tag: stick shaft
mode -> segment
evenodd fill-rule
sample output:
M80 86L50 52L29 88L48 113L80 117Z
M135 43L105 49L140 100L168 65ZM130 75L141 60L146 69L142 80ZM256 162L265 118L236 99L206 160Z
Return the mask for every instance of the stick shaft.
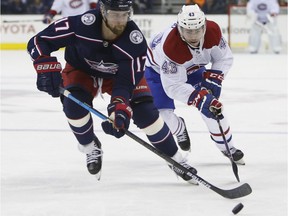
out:
M228 143L225 136L223 129L220 122L219 118L217 118L217 121L221 135L223 139L223 141L225 145L227 153L232 165L233 172L238 182L240 182L240 178L239 177L237 164L235 162L232 156L231 152L229 148Z
M233 199L245 196L251 193L253 191L252 190L249 184L245 183L245 184L239 186L239 187L228 190L224 190L217 187L211 184L207 181L196 174L193 174L191 171L184 167L180 164L164 154L159 150L155 148L151 145L142 139L131 132L127 130L125 130L125 134L154 153L162 158L167 162L176 167L184 172L189 176L201 184L222 196L226 198ZM60 86L59 90L61 94L68 98L72 100L79 105L84 108L96 115L103 120L105 120L109 119L109 118L89 105L85 103L82 102L76 98L67 90L61 87Z

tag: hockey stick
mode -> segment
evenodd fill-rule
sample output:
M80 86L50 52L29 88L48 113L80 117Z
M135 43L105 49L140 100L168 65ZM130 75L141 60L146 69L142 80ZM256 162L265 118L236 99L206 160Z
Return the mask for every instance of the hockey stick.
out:
M256 25L260 26L263 30L264 28L264 30L268 35L272 35L272 31L266 26L268 25L265 25L258 21L254 22L256 23Z
M30 22L41 22L44 20L36 19L34 20L4 20L1 22L6 23L15 23Z
M218 125L223 139L223 141L225 145L227 153L232 165L233 172L238 182L240 182L239 176L238 173L238 168L233 158L230 150L226 139L225 136L224 132L219 119L216 114L216 116Z
M241 185L236 188L226 190L222 189L219 188L211 184L199 176L195 174L172 159L164 154L162 152L155 148L151 145L134 134L127 130L125 130L125 134L154 153L159 156L172 165L176 167L184 172L193 179L201 184L217 193L222 196L226 198L233 199L243 197L248 195L253 191L248 183L245 183ZM59 87L59 92L66 97L70 99L85 109L91 112L103 120L109 120L109 118L89 105L83 102L82 102L76 98L67 90L61 87Z

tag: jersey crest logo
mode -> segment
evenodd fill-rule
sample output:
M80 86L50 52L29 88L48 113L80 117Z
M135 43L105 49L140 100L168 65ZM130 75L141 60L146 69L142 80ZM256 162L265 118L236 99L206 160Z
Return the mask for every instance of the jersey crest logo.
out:
M95 22L96 18L93 14L89 13L86 14L84 14L81 18L81 22L82 20L83 24L87 25L91 25Z
M267 6L266 3L262 3L258 5L257 4L257 8L260 12L261 11L267 10Z
M118 65L114 63L106 63L102 61L100 62L92 61L85 58L84 58L86 62L91 68L91 69L96 70L103 73L114 74L116 74L118 70Z
M74 9L76 9L82 6L83 5L83 1L81 0L73 0L69 2L70 7Z
M133 30L130 34L130 36L129 36L132 43L136 44L140 44L143 40L144 37L143 37L142 33L138 30Z

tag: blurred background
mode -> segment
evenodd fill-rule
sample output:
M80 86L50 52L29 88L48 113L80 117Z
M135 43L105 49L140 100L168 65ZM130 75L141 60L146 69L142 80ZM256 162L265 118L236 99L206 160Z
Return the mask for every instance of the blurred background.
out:
M224 38L226 38L233 52L240 53L249 53L248 44L250 31L253 23L253 19L247 15L247 0L168 0L134 0L134 13L133 20L136 22L146 38L148 42L152 36L177 21L177 14L183 4L198 4L210 20L217 22L221 28ZM43 29L47 27L47 22L43 24L43 20L49 20L52 12L51 21L54 21L62 17L60 11L52 11L53 0L1 0L1 37L0 50L13 50L26 49L26 44L29 39ZM277 24L282 40L282 44L283 48L281 52L287 54L287 0L279 0L280 12L277 18ZM259 53L272 53L269 41L269 34L262 34L261 39L261 45ZM86 1L80 0L69 2L69 4L81 4ZM99 7L98 0L94 0L95 4L94 7ZM54 1L59 3L60 0Z
M10 216L116 216L177 216L231 216L233 207L241 201L245 207L239 214L249 216L287 216L287 114L288 76L287 43L287 0L278 1L281 7L277 22L282 37L283 49L280 54L274 54L270 46L267 34L262 35L261 49L258 54L250 54L248 48L248 39L252 23L247 17L246 8L247 1L209 0L134 0L134 19L148 41L153 35L177 21L177 14L183 4L198 4L207 15L207 18L218 23L234 54L235 61L225 85L225 90L222 98L228 116L233 126L234 138L244 151L247 165L239 168L241 181L250 183L254 192L249 196L235 200L223 199L205 187L194 187L177 180L164 161L128 138L118 139L105 135L100 128L101 120L95 117L95 130L104 144L105 167L101 181L97 183L85 169L85 158L77 149L76 141L69 129L60 102L36 89L36 74L26 48L29 39L49 25L42 22L51 9L54 0L1 0L0 45L0 65L1 111L0 115L1 167L1 215ZM193 140L193 149L188 157L199 171L199 175L221 188L228 189L238 185L231 171L231 164L211 143L207 130L197 110L188 108L183 104L177 103L177 112L187 119L187 126ZM105 113L108 99L104 102L100 99L94 107ZM64 49L52 54L64 65ZM145 138L142 132L132 125L130 130L141 138ZM61 18L61 14L57 14L52 21Z
M183 4L198 4L206 14L227 14L229 9L229 5L238 5L245 6L248 1L244 0L193 0L134 0L134 13L137 14L178 14L179 10ZM1 14L43 14L49 10L54 0L1 0ZM279 0L279 4L282 6L287 6L287 0Z

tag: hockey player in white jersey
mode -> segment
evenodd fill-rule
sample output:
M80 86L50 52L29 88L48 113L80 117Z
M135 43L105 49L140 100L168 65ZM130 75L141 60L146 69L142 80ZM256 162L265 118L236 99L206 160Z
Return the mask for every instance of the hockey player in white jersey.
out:
M278 29L277 24L277 16L280 10L279 4L277 0L250 0L247 4L247 17L251 19L253 23L250 30L249 41L249 49L250 53L257 53L261 45L261 37L262 33L266 33L269 37L270 45L274 53L280 53L281 49L281 36Z
M174 135L179 136L185 133L182 140L178 140L178 144L184 142L186 150L190 147L190 141L185 140L188 134L183 119L179 117L174 113L175 108L174 99L186 104L194 106L200 111L201 115L209 130L211 138L222 153L226 156L228 155L217 120L220 120L229 148L235 162L239 164L244 164L242 151L234 147L230 126L226 119L222 113L222 104L218 99L221 93L222 81L227 74L233 62L233 57L230 49L226 41L223 37L219 26L214 22L206 19L205 15L197 5L184 5L179 13L177 22L166 30L156 35L149 44L146 63L145 76L154 98L154 102L164 120L167 124ZM210 63L212 64L210 70L204 67Z
M89 10L89 9L93 9L96 8L98 0L54 0L54 1L49 11L44 15L43 22L45 24L50 24L52 21L54 16L61 13L61 16L64 17L70 16L79 15Z

